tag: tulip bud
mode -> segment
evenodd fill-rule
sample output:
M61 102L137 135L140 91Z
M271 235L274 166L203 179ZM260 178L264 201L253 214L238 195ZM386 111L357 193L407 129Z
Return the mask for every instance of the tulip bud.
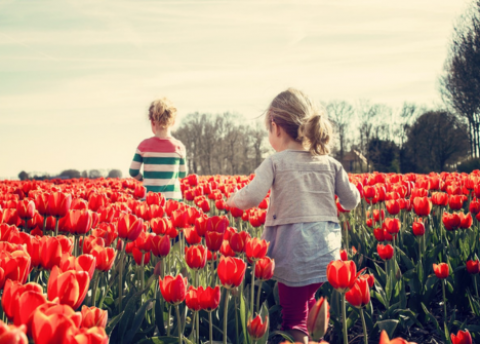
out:
M311 309L308 316L307 324L307 328L312 339L317 341L325 335L327 331L330 317L329 311L330 307L327 300L321 297L315 304Z

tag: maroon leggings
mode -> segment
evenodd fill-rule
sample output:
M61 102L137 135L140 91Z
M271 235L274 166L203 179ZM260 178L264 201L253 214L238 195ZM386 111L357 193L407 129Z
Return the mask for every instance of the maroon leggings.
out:
M323 283L317 283L299 287L291 287L279 282L278 285L280 304L282 308L282 318L283 316L282 327L283 331L294 329L299 330L308 335L307 324L308 313L315 303L315 292L321 287Z

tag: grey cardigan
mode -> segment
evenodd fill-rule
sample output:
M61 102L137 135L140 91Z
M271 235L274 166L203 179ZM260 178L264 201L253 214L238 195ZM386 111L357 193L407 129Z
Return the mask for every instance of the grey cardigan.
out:
M352 210L360 203L360 194L356 187L349 182L348 176L341 163L328 155L314 156L307 151L288 149L272 155L265 159L255 171L255 177L248 185L235 193L232 200L236 207L245 210L259 205L267 194L269 189L271 189L270 201L267 213L265 226L270 226L306 222L332 221L338 223L337 210L334 198L337 194L340 203L345 210Z

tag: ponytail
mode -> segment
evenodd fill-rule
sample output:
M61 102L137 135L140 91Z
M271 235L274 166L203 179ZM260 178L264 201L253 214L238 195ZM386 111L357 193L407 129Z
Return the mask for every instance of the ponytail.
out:
M293 88L289 88L276 96L271 103L266 113L266 124L268 129L271 130L271 122L274 122L285 130L286 133L294 140L302 143L305 148L309 150L312 155L326 155L330 153L330 143L333 133L331 124L327 117L310 98L305 93Z

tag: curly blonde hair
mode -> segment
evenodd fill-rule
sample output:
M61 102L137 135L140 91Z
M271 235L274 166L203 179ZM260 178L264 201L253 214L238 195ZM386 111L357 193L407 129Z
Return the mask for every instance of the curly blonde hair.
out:
M280 93L274 98L266 112L265 121L267 129L271 131L271 123L273 122L282 127L289 136L296 141L302 143L305 148L309 150L312 155L326 155L330 153L330 142L332 138L333 131L332 126L326 115L326 113L321 109L303 92L294 88L290 88Z
M169 99L165 97L157 99L152 102L149 108L148 117L150 121L163 128L168 127L173 125L176 119L177 109Z

